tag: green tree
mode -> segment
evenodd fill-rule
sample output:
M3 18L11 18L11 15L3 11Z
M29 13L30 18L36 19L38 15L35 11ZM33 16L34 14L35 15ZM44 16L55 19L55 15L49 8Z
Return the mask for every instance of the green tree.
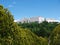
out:
M11 14L7 9L4 8L4 9L2 5L0 5L0 42L2 45L11 45L12 44L12 41L14 43L13 41L16 40L14 39L14 36L18 35L16 33L19 32L17 31L17 28L14 27L17 27L15 26L16 24L14 22L13 16ZM16 34L16 35L15 35Z
M19 26L23 28L26 28L30 30L34 33L39 36L45 37L49 37L54 28L58 25L58 22L50 22L48 23L47 21L43 21L42 23L35 22L25 23L18 23Z
M53 31L50 37L50 45L60 45L60 23Z
M25 29L20 27L15 23L12 15L8 9L5 9L1 4L0 7L0 45L47 45L47 40L46 40L43 38L42 37L40 38L29 30L30 29Z

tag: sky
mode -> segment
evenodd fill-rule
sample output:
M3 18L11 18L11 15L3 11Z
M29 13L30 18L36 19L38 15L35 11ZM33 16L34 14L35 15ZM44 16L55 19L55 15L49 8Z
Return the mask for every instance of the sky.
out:
M21 19L25 17L26 18L34 17L39 16L41 16L47 18L54 18L60 20L60 0L0 0L0 4L1 4L6 8L8 8L14 17L15 20Z

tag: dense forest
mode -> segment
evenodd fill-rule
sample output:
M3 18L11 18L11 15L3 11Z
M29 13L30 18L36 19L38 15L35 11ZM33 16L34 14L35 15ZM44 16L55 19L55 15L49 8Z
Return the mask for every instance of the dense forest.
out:
M14 22L14 20L13 16L10 11L6 8L4 8L1 4L0 7L0 45L60 45L60 24L57 22L47 23L49 22L45 21L41 23L34 22L28 23L18 23Z
M24 23L19 22L18 25L19 26L22 28L27 29L28 29L32 32L36 34L37 36L48 37L49 37L54 28L60 23L56 22L47 22L46 20L41 23L36 22Z

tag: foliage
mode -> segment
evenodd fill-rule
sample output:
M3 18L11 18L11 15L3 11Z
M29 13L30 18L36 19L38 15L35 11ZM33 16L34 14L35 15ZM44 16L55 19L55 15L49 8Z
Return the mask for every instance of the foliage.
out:
M3 8L2 4L0 7L0 44L3 45L11 45L16 42L13 40L17 39L15 38L18 33L17 26L14 22L13 16L11 14L7 9Z
M36 22L26 23L18 23L18 24L20 27L29 29L34 33L39 36L45 37L49 37L54 28L58 25L58 22L53 22L47 23L49 22L45 21L41 23Z
M60 23L53 31L50 37L50 41L51 39L50 44L51 45L60 45Z
M18 26L14 21L12 14L7 10L9 9L5 9L1 4L0 7L0 45L47 45L47 40L44 38L40 37L40 38L29 30L30 29L24 29L20 27L18 27Z
M24 45L47 45L48 44L46 39L45 41L45 39L41 37L41 38L38 37L30 31L28 30L29 31L25 30L22 31L21 29L21 35L20 39L21 37L20 44L22 45L26 44Z

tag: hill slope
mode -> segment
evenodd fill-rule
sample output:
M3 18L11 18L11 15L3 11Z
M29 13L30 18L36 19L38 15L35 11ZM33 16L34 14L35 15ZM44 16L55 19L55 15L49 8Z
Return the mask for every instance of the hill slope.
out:
M2 6L0 4L0 45L47 45L47 43L46 39L45 39L41 37L40 38L38 37L30 31L23 29L19 27L18 26L14 21L13 17L9 11Z
M50 41L51 39L50 44L51 45L60 45L60 23L53 31L50 37Z

